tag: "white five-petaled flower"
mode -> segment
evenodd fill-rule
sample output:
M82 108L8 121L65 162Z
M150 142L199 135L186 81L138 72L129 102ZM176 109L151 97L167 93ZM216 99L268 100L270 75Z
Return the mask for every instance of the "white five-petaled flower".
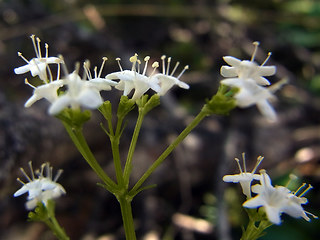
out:
M66 193L65 189L61 185L57 183L57 181L61 174L63 170L59 170L55 177L53 179L52 171L52 167L50 167L49 163L46 163L41 166L41 169L34 172L32 166L31 162L29 162L29 166L31 173L31 178L21 167L21 171L28 181L28 183L25 183L18 178L17 180L23 184L21 188L14 193L14 197L16 197L28 193L26 205L27 210L31 210L35 208L38 202L41 202L46 205L48 200L57 198Z
M223 80L222 79L221 83L228 86L237 88L240 90L234 96L237 102L238 106L243 108L251 106L256 104L261 113L268 119L272 121L276 121L276 114L273 108L269 102L269 100L275 99L273 93L276 89L275 87L267 88L263 86L270 85L270 82L263 76L271 76L275 74L276 70L276 66L264 66L272 54L270 52L265 60L260 66L254 62L255 57L259 43L254 41L255 49L252 56L250 61L246 60L242 61L236 58L229 56L224 57L224 60L231 66L222 66L221 71L221 75L227 78Z
M243 79L252 79L259 85L270 85L270 82L263 76L271 76L275 74L276 70L276 66L263 66L267 62L271 55L269 51L268 56L265 60L260 66L254 61L257 51L260 42L254 42L255 48L250 61L246 60L240 60L236 58L231 56L226 56L222 58L231 66L221 66L221 75L228 78L237 77Z
M167 66L166 68L165 60L166 56L164 55L161 57L162 61L162 73L158 73L151 76L151 79L155 79L159 84L160 86L160 91L157 93L161 96L162 96L167 93L167 91L173 87L174 85L178 85L180 87L185 89L189 89L189 85L179 80L179 79L183 74L189 67L190 66L186 65L180 74L176 77L173 76L180 63L178 61L176 64L171 73L169 73L170 69L171 57L168 57L167 62Z
M106 78L111 80L118 79L120 80L115 88L119 90L124 91L123 95L127 96L134 88L135 90L131 99L136 100L142 96L146 92L151 88L151 89L159 93L160 89L159 84L154 80L147 76L146 75L148 64L150 57L148 56L144 58L145 63L144 68L142 73L140 73L140 68L141 62L138 58L137 54L133 55L135 56L130 57L130 62L132 62L132 66L131 70L124 70L120 64L120 58L116 59L119 65L120 71L112 73L107 75ZM151 75L153 74L157 67L159 67L159 63L155 61L152 65L153 71Z
M234 97L236 99L238 107L245 108L254 105L256 105L259 110L263 116L264 116L269 120L274 122L277 118L276 113L273 108L269 101L275 99L275 96L273 94L274 88L269 88L258 85L253 79L229 78L228 79L222 80L221 83L229 86L238 88L239 90Z
M243 152L242 156L243 160L243 167L244 169L241 168L240 161L237 157L235 159L238 165L240 172L239 174L231 175L226 175L223 177L223 181L227 182L240 183L243 193L248 197L246 198L251 198L251 184L253 180L260 180L260 175L255 173L256 170L264 158L265 157L260 156L257 158L257 162L255 166L251 172L247 172L245 160L245 155Z
M86 80L87 79L81 79L79 75L78 76L79 66L73 73L69 74L63 79L64 83L67 87L67 91L61 95L53 102L48 111L50 115L55 115L61 112L65 108L69 106L74 109L80 108L80 106L87 108L92 109L98 108L103 102L103 100L100 94L100 90L96 84Z
M48 54L48 44L45 44L45 46L46 52L44 57L42 56L40 43L40 39L35 37L34 35L31 35L31 37L36 55L37 56L29 61L21 54L23 53L18 52L18 56L20 56L27 64L23 66L14 69L15 74L22 74L30 71L32 76L39 76L40 79L46 82L47 82L47 72L48 64L58 64L58 66L61 62L61 59L56 57L49 57ZM51 74L50 70L49 69L49 74Z
M267 216L270 222L280 225L281 221L280 217L283 212L293 217L297 218L301 217L310 222L310 218L306 215L309 214L316 218L313 214L305 211L301 205L307 203L307 199L302 196L313 187L309 185L301 194L297 195L300 190L306 186L302 185L294 194L287 188L283 186L279 186L273 187L270 178L264 169L260 171L261 175L260 184L252 186L252 191L258 195L244 202L243 206L249 208L255 208L264 207Z

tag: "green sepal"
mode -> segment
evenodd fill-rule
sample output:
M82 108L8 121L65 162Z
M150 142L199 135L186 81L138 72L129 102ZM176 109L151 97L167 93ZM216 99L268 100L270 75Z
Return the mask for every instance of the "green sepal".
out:
M126 96L121 96L119 104L117 114L118 119L123 119L128 113L134 109L135 105L135 101L131 99L127 99L129 98Z
M221 84L218 90L218 91L211 99L206 101L207 103L204 105L203 110L204 111L209 115L215 114L220 115L228 115L232 109L236 108L236 101L233 97L237 90L236 88L229 89L229 88Z
M100 112L104 117L107 121L112 121L112 106L110 101L105 101L98 109Z
M28 215L28 221L37 221L44 222L49 219L47 209L45 205L42 202L38 202L36 208L35 207L34 211L30 211Z
M146 94L136 101L136 102L139 108L139 111L143 111L144 116L146 114L154 108L160 105L160 96L157 94L152 95L149 99L149 96Z
M80 110L82 109L76 109L66 108L57 115L55 116L70 126L78 128L81 128L85 122L89 121L91 117L91 111L87 110L83 111Z

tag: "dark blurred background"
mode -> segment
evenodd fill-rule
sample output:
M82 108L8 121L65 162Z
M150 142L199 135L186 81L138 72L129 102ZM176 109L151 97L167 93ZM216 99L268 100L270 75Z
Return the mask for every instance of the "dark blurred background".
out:
M190 90L176 88L160 99L163 103L146 117L134 158L132 184L200 110L206 98L210 98L216 92L221 78L219 70L224 63L222 57L228 54L243 59L250 59L253 49L252 41L257 41L261 43L256 59L261 64L270 50L273 54L267 65L277 65L277 74L269 79L273 83L288 77L289 83L276 93L278 100L274 103L279 119L276 123L269 123L263 118L255 107L234 110L228 117L211 116L203 121L168 158L149 180L149 184L157 184L156 188L143 192L134 199L133 208L138 239L153 240L159 239L172 240L240 239L241 226L246 223L246 216L240 205L244 200L239 186L222 182L222 175L239 172L233 158L240 158L242 152L246 152L248 169L253 167L258 156L266 156L260 168L265 168L272 178L274 184L286 184L290 172L300 177L291 186L294 191L303 181L315 186L307 195L309 202L305 209L319 216L320 198L320 70L320 2L309 0L274 0L264 1L242 0L161 0L146 1L96 0L92 1L72 0L0 0L0 198L0 240L48 240L55 239L43 224L26 222L27 212L24 207L25 197L13 198L13 193L21 186L15 179L22 176L19 167L26 168L30 159L36 169L44 162L49 161L56 171L60 168L65 170L59 181L68 192L57 201L57 217L72 239L91 240L112 240L124 239L120 210L114 197L95 184L99 181L72 144L59 121L47 114L48 103L43 99L27 109L22 106L32 93L32 89L24 84L24 78L31 75L14 75L13 69L25 63L16 54L20 50L28 60L35 56L29 35L34 34L49 44L50 55L63 54L69 69L73 69L75 62L89 59L93 66L101 64L101 58L106 55L109 59L105 67L104 74L119 70L114 58L121 57L123 67L129 67L128 58L137 52L142 58L149 54L153 60L158 60L164 54L181 63L181 67L188 64L191 68L180 78L191 86ZM272 226L263 240L292 239L306 240L319 239L319 220L314 220L310 223L283 215L284 223L280 226ZM95 111L92 118L84 127L89 143L98 159L109 174L113 175L111 152L107 137L100 129L101 116ZM122 155L126 156L136 117L136 111L129 115L121 147ZM110 99L115 107L120 95L119 91L105 92L105 99Z

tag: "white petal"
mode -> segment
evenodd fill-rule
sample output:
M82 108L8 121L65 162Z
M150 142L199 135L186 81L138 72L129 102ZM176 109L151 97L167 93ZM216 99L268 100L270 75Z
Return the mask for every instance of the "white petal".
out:
M100 107L103 102L103 101L98 91L97 91L90 89L86 89L80 92L82 93L77 97L77 102L80 103L78 104L87 108L94 109Z
M71 105L72 100L68 95L59 96L57 100L53 102L48 111L50 115L55 115L59 113L65 108L70 105Z
M262 76L271 76L275 74L276 72L276 67L274 66L259 66L259 75Z
M27 65L22 66L14 69L15 74L23 74L29 71L30 71L30 67L28 63Z
M234 57L230 56L224 56L223 58L225 62L229 64L230 66L235 67L239 66L241 62L242 61Z
M277 120L277 116L275 111L271 104L266 100L262 101L259 101L257 104L257 106L259 110L262 114L263 115L269 120L273 122Z
M247 208L257 208L265 205L266 203L264 199L264 198L259 195L255 196L255 197L250 199L243 203L243 206Z
M281 224L281 220L280 215L281 214L278 208L275 208L267 205L266 207L265 205L265 210L268 218L270 222L271 222L278 225Z
M234 77L238 76L237 72L235 67L226 66L222 66L220 70L220 74L224 77Z

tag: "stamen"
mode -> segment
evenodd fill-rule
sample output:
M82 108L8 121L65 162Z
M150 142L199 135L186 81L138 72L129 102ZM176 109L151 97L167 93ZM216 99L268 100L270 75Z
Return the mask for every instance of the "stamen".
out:
M49 179L52 180L53 174L53 167L52 166L48 169L50 169L50 174ZM49 164L48 165L49 167Z
M150 56L146 56L144 59L145 63L144 68L142 75L145 75L146 73L148 62L150 60Z
M255 46L251 59L251 62L253 62L255 58L259 44L261 44L257 41L255 41L254 43L253 41L253 45Z
M311 216L315 219L319 219L317 218L319 217L307 211L304 211L305 213Z
M252 169L252 174L254 174L256 170L262 161L263 161L264 157L263 156L259 156L257 159L256 165L255 166L253 170Z
M54 179L52 180L55 182L56 182L63 172L63 170L61 169L59 169Z
M49 79L51 83L53 80L52 72L48 64L46 64L46 68L47 68L49 75ZM47 83L48 83L46 79L44 82Z
M27 174L23 168L20 168L20 170L30 183L31 181L32 183L32 180Z
M29 83L28 79L26 77L25 80L25 84L28 85L33 88L36 89L36 87Z
M31 174L32 178L32 180L36 179L34 177L34 173L32 165L32 163L30 160L28 163Z
M174 74L180 63L181 62L177 62L175 65L175 66L170 75L171 76Z
M241 173L243 173L243 171L240 164L240 160L237 158L235 158L236 163L237 162L240 172Z
M31 35L30 38L32 39L33 45L36 55L37 58L39 58L39 55L36 42L35 37L35 35Z
M118 62L119 69L120 67L121 73L123 70L121 64L120 65L121 58L118 57L119 58L116 58L117 63Z
M129 61L133 63L132 66L132 71L133 71L137 70L135 69L136 63L138 59L137 58L138 54L136 53L135 52L134 56L130 57L129 60Z
M58 63L57 74L57 80L61 79L60 78L60 67L61 69L60 63Z
M309 190L313 188L309 183L308 187L297 197L303 197Z
M180 78L187 69L189 69L189 67L187 64L177 78L178 80Z
M29 63L29 61L23 56L21 52L18 52L18 56L22 58L25 62Z
M295 175L294 174L290 174L289 177L289 179L286 185L284 186L287 188L288 188L292 181L297 179L298 177Z
M154 68L151 74L149 75L152 76L155 72L156 70L159 66L159 62L155 61L152 65L152 68Z
M139 59L137 60L138 66L137 72L140 73L140 69L141 61Z
M171 60L171 57L168 57L167 63L168 62L166 74L167 76L169 73L170 64Z
M298 196L297 195L300 191L302 189L306 186L306 183L304 183L294 192L294 195Z
M99 76L94 76L100 78L100 77L102 73L102 71L104 67L105 63L108 59L107 57L103 57L102 59L103 61L100 68L98 75Z
M45 50L46 48L45 58L48 58L48 49L49 47L47 43L45 43Z
M37 37L36 40L37 40L37 44L38 50L39 58L42 58L41 51L40 42L41 42L40 38Z
M20 178L16 178L18 179L16 180L24 185L27 183L23 182Z
M59 59L61 59L62 63L62 66L65 76L68 76L69 74L68 70L65 63L64 64L64 59L62 55L58 55Z
M90 70L90 63L87 59L83 64L83 67L85 71L85 73L88 79L92 79L92 76Z
M40 169L39 175L40 177L44 177L43 174L44 169L46 166L46 165L44 162L41 166L41 171Z
M268 56L267 57L261 65L262 66L264 66L267 61L268 61L272 54L271 52L268 52Z
M245 154L243 151L242 155L243 163L244 172L247 172L245 158Z
M165 74L165 61L166 55L162 55L161 58L162 62L162 66L163 74Z

